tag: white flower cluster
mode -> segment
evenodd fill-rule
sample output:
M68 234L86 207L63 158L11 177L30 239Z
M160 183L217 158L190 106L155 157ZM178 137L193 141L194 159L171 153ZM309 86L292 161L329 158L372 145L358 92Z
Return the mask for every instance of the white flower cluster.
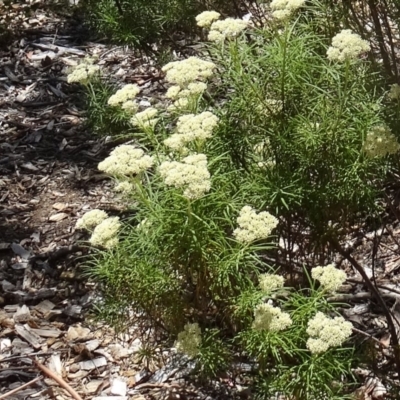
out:
M338 269L332 264L323 267L321 266L316 267L311 270L311 274L312 278L318 280L323 288L328 292L335 292L342 286L345 281L347 277L346 273L342 270Z
M119 221L119 217L109 217L101 222L100 224L96 226L94 230L90 239L90 243L94 246L101 247L108 249L112 248L118 244L118 239L117 234L122 224Z
M294 12L305 4L305 0L273 0L270 5L272 12L273 17L279 20L283 20L289 18Z
M201 330L197 322L192 324L186 324L184 327L184 331L180 332L176 341L175 346L179 352L183 353L191 357L196 357L199 352L199 347L201 343L202 338L201 337Z
M219 19L220 15L218 12L214 11L205 11L200 14L196 16L196 21L198 26L201 27L208 27L215 21Z
M254 241L258 239L262 239L266 238L270 235L272 231L278 224L279 220L269 213L264 211L257 214L253 208L249 206L244 206L241 210L237 222L240 227L234 230L234 235L239 242L245 243L249 243Z
M165 65L162 69L166 74L166 81L170 83L178 85L182 88L186 88L190 83L197 81L203 81L211 77L216 66L214 63L200 59L197 57L192 56L184 60L171 62Z
M261 274L259 277L259 285L262 291L266 293L270 293L274 291L283 287L284 283L284 278L281 276L273 274Z
M152 107L148 107L143 111L136 114L132 117L131 122L133 126L139 126L143 128L154 127L158 119L154 117L158 114L158 110Z
M139 107L139 105L136 101L132 100L127 100L129 101L124 102L121 107L123 109L129 113L133 114L137 112Z
M133 192L134 190L134 185L128 181L121 181L115 186L114 190L117 192L124 194L128 194Z
M133 84L127 84L108 99L108 104L112 106L117 106L135 98L140 91L140 89L137 85Z
M307 341L307 346L311 353L319 354L328 350L329 348L341 346L352 334L352 324L341 317L330 318L321 312L318 312L313 319L308 322L307 334L311 337Z
M206 89L207 89L207 85L203 82L193 82L188 85L186 89L183 89L178 85L171 86L167 91L166 96L168 98L175 100L187 98L191 96L197 96L203 94Z
M144 154L143 150L131 145L120 145L113 150L107 158L98 164L98 169L111 175L126 175L124 176L138 174L152 167L154 161L152 157Z
M378 157L383 157L389 154L394 154L400 150L400 146L396 138L388 127L384 126L375 126L367 135L365 141L363 145L363 149L367 156L371 158Z
M226 19L213 22L210 29L208 36L208 41L218 42L222 42L226 39L233 38L237 37L240 33L248 27L248 22L240 19L226 18Z
M179 118L177 124L177 133L172 135L164 141L165 145L175 151L179 151L184 149L185 145L196 140L203 141L206 139L211 137L213 129L218 125L219 118L210 112L207 111L197 115L191 114L184 115Z
M286 329L291 326L292 320L289 314L283 311L278 307L273 307L271 304L263 303L256 306L254 312L254 319L252 327L256 330L266 330L272 332L278 332Z
M83 62L76 66L72 72L67 76L67 83L77 83L86 84L90 79L93 76L100 71L100 67L96 65L93 65L93 60L89 59L85 59Z
M185 157L182 161L184 162L170 161L165 161L160 165L159 170L161 176L164 180L165 184L169 186L173 186L177 188L184 188L184 196L192 200L200 198L211 189L210 173L207 168L207 157L203 154L196 154Z
M196 57L188 57L190 58L180 61L176 61L166 64L162 69L166 74L166 81L174 85L167 90L166 97L175 100L174 104L168 108L171 110L188 108L189 103L189 99L195 97L199 96L207 89L207 85L204 82L213 75L216 66L214 63L200 59Z
M358 58L361 54L370 50L370 46L368 42L362 39L358 34L354 33L349 29L345 29L332 38L332 45L327 51L327 57L329 60L343 62L346 60Z
M86 213L77 221L76 226L77 229L83 229L90 230L105 220L108 216L106 212L102 210L96 209L95 209Z
M388 94L388 97L393 100L399 99L400 97L400 85L396 83L396 84L391 85L390 90Z
M256 144L253 148L253 150L257 164L258 167L262 169L272 169L276 164L276 162L274 158L271 153L270 146L270 142L268 138L263 141Z

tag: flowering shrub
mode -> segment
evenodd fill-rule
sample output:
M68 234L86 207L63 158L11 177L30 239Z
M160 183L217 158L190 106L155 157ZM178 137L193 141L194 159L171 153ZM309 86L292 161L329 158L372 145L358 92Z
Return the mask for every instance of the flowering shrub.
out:
M324 244L340 234L341 222L347 224L376 204L375 182L382 182L391 155L398 151L396 134L390 131L383 103L395 98L395 88L386 97L371 89L374 76L362 56L370 47L365 41L348 30L329 40L319 36L308 25L307 4L303 1L274 1L269 5L276 21L266 28L232 18L221 20L218 12L207 12L198 16L197 24L209 30L207 53L168 63L162 69L168 84L163 101L143 110L137 101L141 88L129 84L108 97L109 107L116 112L129 112L130 125L139 132L133 145L119 145L97 167L117 180L115 190L132 199L122 237L118 237L122 222L114 218L103 219L94 229L90 242L98 247L111 248L111 252L100 252L93 273L103 285L104 297L115 304L120 315L124 307L132 308L176 339L176 349L195 360L200 371L216 374L238 350L258 361L260 382L266 397L282 393L291 399L333 398L351 382L351 341L352 325L337 314L335 305L327 301L327 296L341 289L347 274L331 265L312 268L309 287L290 287L283 274L264 260L272 258L277 236L294 229L300 238L304 230L311 245ZM332 388L331 380L345 382Z

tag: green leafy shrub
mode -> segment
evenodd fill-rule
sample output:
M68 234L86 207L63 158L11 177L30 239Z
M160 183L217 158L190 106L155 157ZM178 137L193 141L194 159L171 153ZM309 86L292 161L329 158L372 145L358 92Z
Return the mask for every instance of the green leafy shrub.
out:
M163 67L169 87L166 96L173 104L143 108L137 100L140 88L134 85L126 85L109 98L107 103L115 113L130 109L132 126L141 131L136 143L119 146L99 165L99 169L113 177L121 194L130 204L131 215L122 226L119 220L96 211L77 225L92 231L91 243L110 251L100 251L89 271L102 285L106 303L112 298L112 311L124 316L129 310L177 338L175 347L197 361L199 371L205 375L215 375L226 367L237 350L257 362L259 399L278 393L298 399L344 398L355 383L350 370L355 360L353 347L344 347L352 332L352 325L336 314L337 305L327 300L345 281L347 275L334 266L314 267L306 283L291 282L283 277L285 272L265 262L265 255L272 256L275 246L273 232L291 224L292 230L301 227L311 233L308 240L315 243L322 236L337 235L360 214L373 210L377 197L376 185L383 183L391 155L400 150L392 118L396 104L388 112L384 106L390 101L378 88L380 78L362 58L370 45L347 29L329 39L316 33L305 14L294 20L295 8L283 8L284 1L271 2L274 19L270 25L251 29L241 20L217 20L210 14L203 14L197 21L209 30L208 38L216 43L209 45L207 60L194 57L170 63ZM102 219L93 229L93 217Z
M188 35L194 33L194 18L197 14L205 9L205 5L202 1L184 0L155 0L151 1L141 0L103 0L99 1L85 0L84 4L89 24L100 34L115 42L132 45L149 50L151 44L162 39L175 43L174 34L178 31L183 31ZM234 2L214 1L213 6L231 11L234 7Z

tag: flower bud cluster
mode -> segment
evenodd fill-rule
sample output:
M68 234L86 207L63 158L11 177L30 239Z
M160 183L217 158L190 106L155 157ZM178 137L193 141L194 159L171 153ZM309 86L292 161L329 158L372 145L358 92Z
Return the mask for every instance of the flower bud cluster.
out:
M96 226L89 241L93 246L106 248L107 249L114 247L118 244L118 239L117 234L122 224L119 221L119 217L109 217L101 222L100 224Z
M94 227L98 225L108 217L107 213L105 211L97 209L95 209L86 213L77 221L76 226L77 229L83 229L90 230L94 228Z
M127 84L108 99L108 104L112 106L118 106L130 100L133 100L137 95L140 91L140 89L137 85L133 84ZM130 107L130 104L129 106L126 107Z
M153 157L144 154L143 150L131 145L122 145L115 148L106 159L99 163L98 169L111 175L122 175L126 176L138 174L151 168L154 162Z
M90 78L100 71L100 67L96 65L93 65L93 60L86 58L83 62L76 66L73 70L67 77L67 83L76 83L87 84Z
M201 27L206 28L210 26L213 22L219 19L220 15L218 12L214 11L205 11L200 14L196 16L196 21L198 26Z
M272 12L273 17L279 20L284 20L290 17L294 12L305 4L305 0L273 0L270 5Z
M343 62L346 60L357 59L361 54L370 50L370 46L368 42L362 39L358 34L354 33L349 29L345 29L333 37L331 46L327 51L327 57L329 60Z
M344 320L343 316L331 318L319 311L308 323L307 333L310 337L307 341L307 346L311 353L319 354L328 350L329 348L341 346L352 334L352 324Z
M254 310L254 319L252 327L256 330L264 330L272 332L278 332L286 329L292 325L292 320L289 314L283 311L278 307L273 307L271 304L263 303L256 306Z
M391 85L390 90L388 94L388 97L393 100L399 99L400 97L400 85L396 83L396 84Z
M335 292L342 286L345 281L347 277L346 273L342 270L338 269L332 264L325 266L320 266L316 267L311 270L311 274L312 278L318 280L323 288L328 292Z
M195 357L198 355L201 342L202 338L201 337L201 330L197 322L192 324L186 324L183 331L179 333L175 346L178 351L187 355L190 357Z
M179 151L184 149L185 145L196 140L203 141L206 139L211 137L213 129L217 126L219 119L215 115L207 111L197 115L191 114L184 115L179 118L177 124L177 132L164 141L165 145L175 151Z
M264 239L268 237L271 233L274 228L278 225L279 220L269 213L264 211L257 214L253 208L249 206L244 206L241 210L237 222L240 227L234 230L234 235L239 242L245 243L249 243L254 241L258 239Z
M114 190L117 192L124 194L128 194L133 192L134 190L134 185L128 181L121 181L115 186Z
M165 65L162 69L166 74L166 81L170 83L178 85L182 88L186 88L190 83L197 81L204 81L211 77L216 66L214 63L200 59L200 58L192 56L184 60L171 62Z
M234 38L238 36L244 30L248 27L248 22L240 19L226 18L226 19L213 22L210 29L208 36L208 41L218 42L222 42L226 39Z
M366 155L371 158L378 157L383 157L389 154L394 154L400 150L400 146L396 138L388 127L380 125L382 126L376 126L368 132L365 141L363 145L363 149Z
M270 293L274 291L283 287L284 283L284 278L281 276L273 274L261 274L259 277L259 286L263 292L268 293Z
M211 189L210 173L207 168L207 157L203 154L196 154L185 157L182 161L184 162L172 161L165 161L160 165L159 170L161 177L163 178L166 185L184 189L184 196L192 200L200 198Z
M136 114L131 118L131 122L133 126L139 126L142 128L154 127L158 119L154 117L158 114L158 110L152 107L148 107L143 111Z

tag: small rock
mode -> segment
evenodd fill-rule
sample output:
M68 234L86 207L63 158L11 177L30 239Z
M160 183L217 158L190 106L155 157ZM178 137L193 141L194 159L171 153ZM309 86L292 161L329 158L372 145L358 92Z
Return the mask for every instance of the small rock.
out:
M115 395L124 396L126 395L127 389L127 383L119 379L115 379L112 381L111 388L111 394Z
M65 314L68 316L77 318L80 317L82 311L82 307L77 305L70 305L63 310L64 314Z

